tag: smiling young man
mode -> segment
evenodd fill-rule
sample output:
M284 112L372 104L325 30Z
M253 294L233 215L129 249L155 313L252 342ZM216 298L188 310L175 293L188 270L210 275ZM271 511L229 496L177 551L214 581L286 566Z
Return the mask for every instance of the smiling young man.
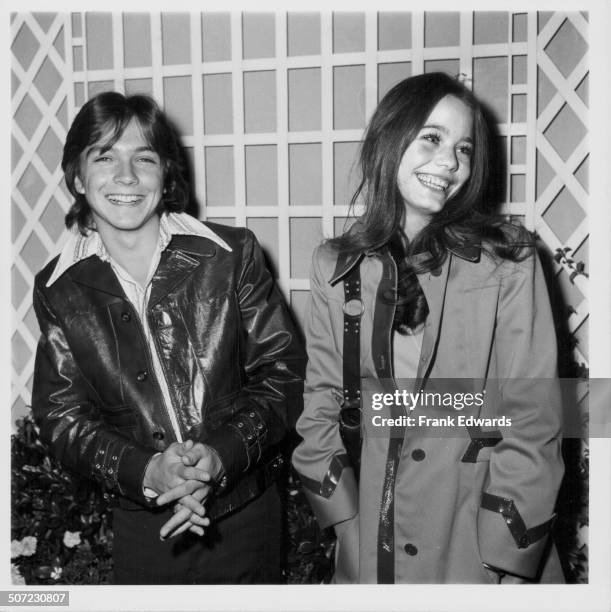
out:
M264 258L254 236L246 230L202 223L183 213L188 200L177 137L153 99L110 92L96 96L83 106L68 132L62 163L67 186L76 200L65 218L71 232L64 249L36 276L34 304L41 330L36 360L32 408L43 438L65 466L104 485L106 497L115 501L113 557L116 583L280 583L281 508L274 482L283 468L279 445L300 412L303 353L280 294L264 264Z

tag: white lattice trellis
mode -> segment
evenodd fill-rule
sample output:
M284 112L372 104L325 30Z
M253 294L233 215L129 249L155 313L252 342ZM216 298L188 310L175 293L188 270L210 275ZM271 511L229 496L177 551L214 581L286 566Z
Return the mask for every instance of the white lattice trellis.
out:
M34 262L40 260L40 252L43 248L49 256L57 251L63 238L52 237L41 220L48 206L56 202L64 212L72 204L61 185L63 176L59 166L49 169L42 156L41 142L54 136L58 147L65 141L66 127L58 117L64 111L70 82L65 78L67 70L65 59L68 49L65 39L67 15L56 14L51 22L40 23L32 14L16 14L10 26L14 47L20 37L31 37L36 47L30 62L25 68L20 61L13 61L12 69L18 85L12 93L12 111L14 118L12 136L22 155L13 159L12 184L14 238L13 243L13 370L12 374L13 392L13 405L28 405L30 398L29 382L33 371L34 355L38 334L31 307L31 291L35 272ZM32 125L33 108L41 114L37 125ZM32 187L39 196L32 200L25 195ZM55 45L57 39L60 44L63 35L64 46L58 50ZM34 256L28 246L37 242ZM20 283L24 283L28 291L19 291ZM27 114L20 115L20 110L27 109ZM53 88L54 77L58 87ZM32 133L27 136L24 130Z
M574 253L588 237L587 209L588 201L587 191L575 177L575 173L590 153L586 136L578 143L567 159L563 160L547 138L545 133L553 122L561 120L559 114L565 105L571 109L584 126L588 126L588 108L575 91L588 74L588 55L585 51L582 56L574 58L575 66L568 76L564 76L546 50L553 38L559 35L560 29L568 24L572 25L585 41L587 38L587 20L581 13L554 13L538 34L536 59L538 67L555 87L556 91L537 118L535 147L554 171L555 175L544 190L536 199L534 210L534 227L551 250L567 247ZM583 219L575 226L567 240L563 244L544 218L544 214L550 207L555 205L554 200L563 189L568 190L574 200L584 211ZM574 333L584 322L588 315L587 290L587 276L579 275L572 280L579 291L572 294L579 302L570 304L575 311L568 317L569 330ZM575 349L577 361L587 365L588 357L578 344ZM572 270L556 262L557 274L570 274Z

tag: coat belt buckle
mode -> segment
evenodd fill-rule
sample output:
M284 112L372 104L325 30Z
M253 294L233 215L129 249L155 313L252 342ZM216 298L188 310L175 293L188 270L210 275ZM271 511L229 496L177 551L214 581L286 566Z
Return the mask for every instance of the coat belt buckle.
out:
M364 305L361 299L357 298L353 298L343 303L342 309L346 316L356 318L361 317L365 310Z

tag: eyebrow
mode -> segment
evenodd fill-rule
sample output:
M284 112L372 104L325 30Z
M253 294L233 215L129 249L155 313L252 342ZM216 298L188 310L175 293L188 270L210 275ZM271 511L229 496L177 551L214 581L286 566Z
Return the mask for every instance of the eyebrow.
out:
M420 129L435 129L447 135L449 131L446 127L441 125L435 124L426 124ZM473 140L471 136L468 136L460 140L463 140L467 142L472 144Z
M95 144L85 150L85 156L86 158L95 153L103 153L109 151L113 149L114 145L110 146L104 146ZM135 153L150 152L158 154L151 146L147 145L145 146L138 147L135 149Z

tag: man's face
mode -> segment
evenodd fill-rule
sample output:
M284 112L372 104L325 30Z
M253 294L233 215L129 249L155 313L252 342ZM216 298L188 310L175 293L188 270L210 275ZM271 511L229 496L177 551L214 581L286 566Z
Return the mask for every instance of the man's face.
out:
M103 234L108 231L121 232L136 232L145 228L156 221L156 211L162 196L164 177L163 165L158 154L152 150L145 140L136 121L132 120L116 143L107 149L105 144L110 138L110 133L81 154L79 175L75 180L76 191L85 196L90 207L98 230Z

